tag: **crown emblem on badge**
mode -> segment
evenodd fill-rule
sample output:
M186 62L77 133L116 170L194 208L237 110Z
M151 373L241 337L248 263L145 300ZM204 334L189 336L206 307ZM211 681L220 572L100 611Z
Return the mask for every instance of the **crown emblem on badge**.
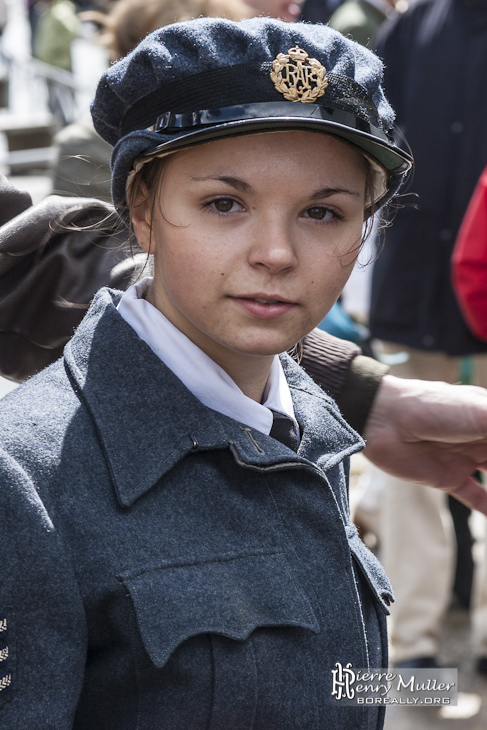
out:
M287 54L280 53L272 63L272 69L270 77L274 84L277 91L281 93L286 100L294 102L311 103L324 94L328 84L325 67L316 59L310 58L304 50L296 46L290 49Z

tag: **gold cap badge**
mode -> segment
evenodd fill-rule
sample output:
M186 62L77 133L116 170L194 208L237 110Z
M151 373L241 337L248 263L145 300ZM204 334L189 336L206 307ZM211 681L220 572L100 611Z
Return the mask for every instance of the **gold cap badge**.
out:
M277 91L283 94L286 100L294 102L313 103L318 98L324 94L328 84L325 67L316 59L310 58L304 50L296 46L289 50L287 55L281 52L273 62L270 77L274 84Z

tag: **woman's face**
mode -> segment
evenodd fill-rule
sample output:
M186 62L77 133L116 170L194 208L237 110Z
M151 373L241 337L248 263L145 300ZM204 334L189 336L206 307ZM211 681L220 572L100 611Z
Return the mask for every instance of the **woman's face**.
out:
M336 138L314 132L290 131L228 138L193 147L168 157L153 207L148 203L133 208L133 225L140 245L155 255L154 282L147 298L192 341L233 377L243 367L269 364L273 355L290 348L321 321L338 297L354 265L362 234L367 163L357 150Z

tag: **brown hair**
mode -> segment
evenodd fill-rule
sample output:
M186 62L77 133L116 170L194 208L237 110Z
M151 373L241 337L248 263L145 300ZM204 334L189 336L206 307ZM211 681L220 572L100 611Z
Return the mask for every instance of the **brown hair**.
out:
M100 41L108 48L111 61L115 61L127 55L149 33L171 23L185 21L198 17L221 17L236 21L250 17L252 14L248 6L241 0L118 0L109 13L105 14L95 11L87 11L81 15L82 19L94 21L101 26Z

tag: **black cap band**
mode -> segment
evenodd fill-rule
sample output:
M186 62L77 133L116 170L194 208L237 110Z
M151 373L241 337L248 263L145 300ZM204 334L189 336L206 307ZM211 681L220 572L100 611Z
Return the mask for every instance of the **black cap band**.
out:
M348 120L353 121L352 128L360 129L358 119L379 131L382 139L386 139L380 125L377 109L366 89L348 77L332 73L327 74L328 86L316 104L297 102L284 102L282 94L277 91L269 78L270 64L263 64L257 71L254 65L242 64L220 68L193 75L159 88L136 102L125 114L122 124L122 136L139 129L154 128L155 122L169 112L176 116L199 114L207 115L221 109L234 108L248 109L264 102L272 102L269 107L280 103L295 107L297 112L284 115L308 117L313 116L305 110L311 106L316 114L316 108L325 110L326 120L337 109L351 114L342 123L348 126ZM219 124L217 119L213 122L206 121L202 124ZM183 129L183 124L179 123L172 128ZM184 126L195 127L194 123ZM186 116L185 120L190 120L190 116ZM165 132L170 131L166 125Z

